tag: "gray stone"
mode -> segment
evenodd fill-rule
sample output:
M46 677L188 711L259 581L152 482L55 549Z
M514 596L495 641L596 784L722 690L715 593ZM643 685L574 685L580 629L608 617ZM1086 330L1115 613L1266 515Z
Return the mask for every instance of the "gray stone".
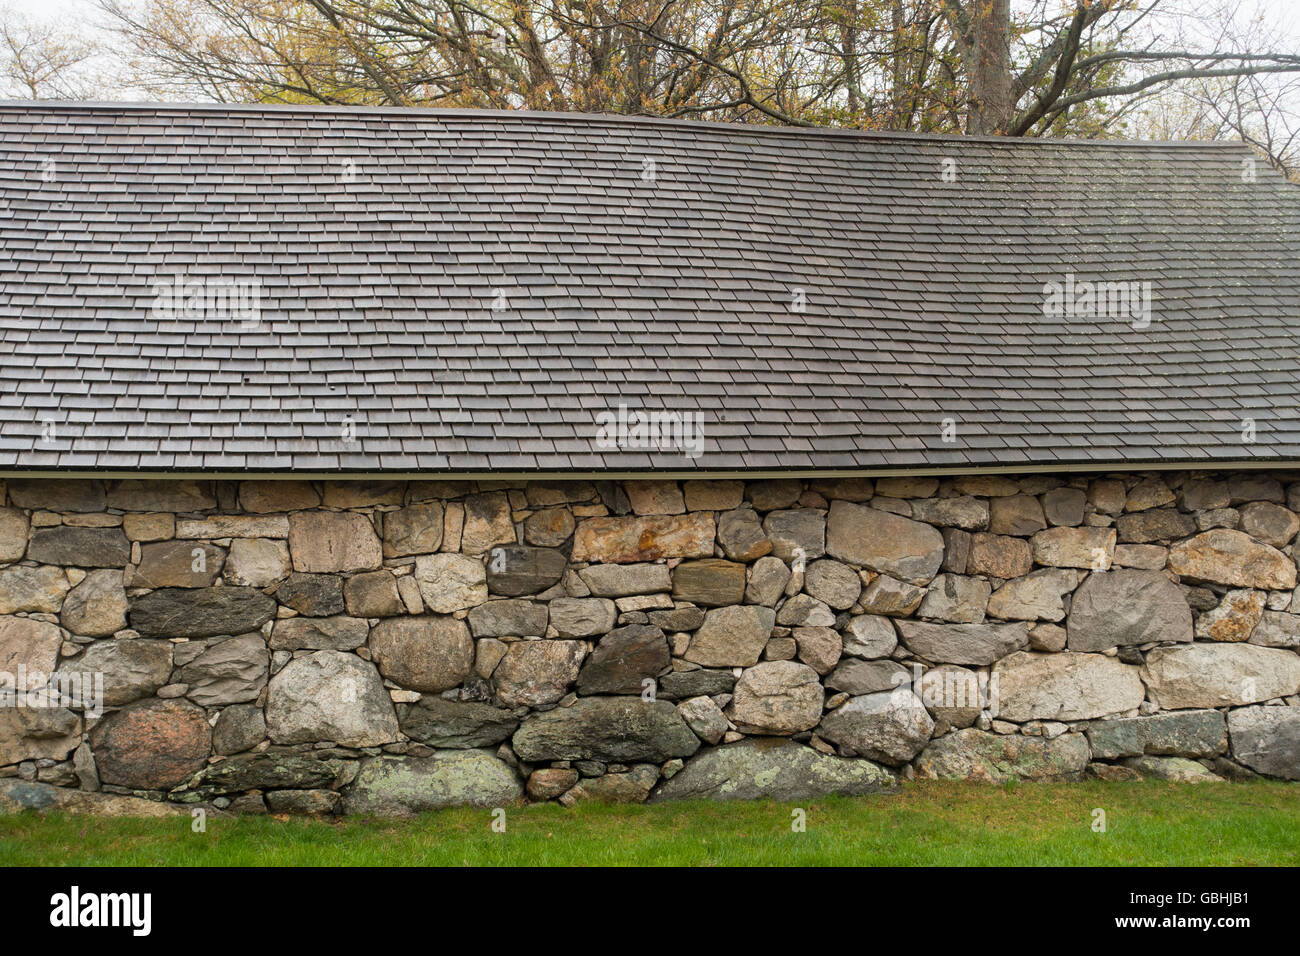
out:
M733 700L726 714L742 733L768 735L788 735L811 729L821 717L824 693L816 672L810 667L790 661L771 661L758 664L745 670L735 684Z
M229 553L225 563L226 580L232 584L265 587L277 584L291 572L291 564L287 547L283 541L263 538L239 538L232 541Z
M1043 508L1047 522L1053 526L1065 526L1072 527L1082 525L1087 498L1086 494L1082 489L1062 487L1047 492L1043 496Z
M891 690L908 685L911 680L911 673L900 664L891 660L869 661L850 659L843 662L826 678L825 685L829 690L847 693L853 696L858 696Z
M168 683L172 669L172 645L165 640L125 640L99 641L92 644L77 658L64 661L59 670L65 674L103 674L103 704L112 707L119 707L145 697L152 696L159 688Z
M695 634L685 655L686 660L708 667L752 666L758 662L775 622L775 612L765 607L750 605L739 605L708 610L704 623Z
M370 651L381 675L405 688L428 693L437 693L460 685L472 673L475 645L464 622L443 616L385 618L371 630L369 642Z
M891 691L857 696L826 715L817 730L819 736L837 746L843 755L864 757L892 766L898 766L911 760L925 747L934 729L934 722L917 696L910 689L902 688Z
M717 745L729 728L730 724L723 712L709 696L697 696L678 704L677 711L690 728L705 744Z
M577 679L585 652L585 645L579 640L541 640L512 643L492 674L498 698L508 706L544 706L558 702Z
M777 625L795 627L807 626L818 627L829 627L835 623L835 615L828 606L807 594L797 594L782 605L775 619Z
M942 528L942 534L944 545L944 554L941 566L942 570L959 574L965 574L968 568L969 557L972 539L970 533L954 528Z
M1239 762L1264 775L1289 780L1300 780L1300 706L1255 706L1232 710L1227 717L1233 755Z
M1194 533L1197 529L1193 518L1172 508L1163 508L1123 515L1116 519L1115 528L1120 542L1133 543L1142 543L1175 540Z
M746 603L773 607L781 597L791 577L791 571L781 559L768 556L759 559L749 568L747 585L744 599Z
M1063 597L1074 590L1078 583L1078 573L1070 569L1047 568L1008 582L992 594L988 602L988 613L994 617L1006 620L1043 620L1054 622L1064 619L1066 615Z
M369 635L369 625L365 619L343 616L331 617L299 617L279 619L274 623L270 639L270 649L275 650L334 650L345 651L354 650L365 643Z
M110 485L107 500L107 507L124 511L189 513L211 509L218 505L212 491L211 482L168 479L125 479Z
M846 565L830 559L816 560L808 565L805 574L804 589L811 596L837 610L845 610L852 607L858 600L862 587L861 580L856 571Z
M1249 640L1253 644L1269 647L1292 648L1300 648L1300 615L1281 611L1264 611L1258 624L1250 634Z
M489 601L470 610L468 617L469 626L474 637L539 637L546 634L548 622L548 607L546 603L527 600L508 599Z
M561 580L567 567L567 559L563 553L554 549L520 546L497 546L488 551L487 580L489 593L497 595L516 596L535 594L553 586Z
M169 588L157 590L132 600L128 616L130 627L145 636L198 638L227 634L245 633L257 630L275 614L276 603L272 598L252 588L228 586L198 589Z
M598 636L610 631L615 626L617 611L615 603L607 598L556 598L549 603L549 615L550 625L560 638L580 638Z
M42 812L53 811L60 815L106 817L171 817L190 811L177 805L131 796L74 790L42 783L16 779L0 779L0 814L15 814L30 811Z
M666 699L685 699L698 696L713 696L731 693L736 679L730 671L702 669L691 671L679 671L664 675L659 682L660 688L659 697Z
M259 633L252 633L209 644L202 654L180 669L181 680L189 685L188 698L205 707L214 707L256 700L267 683L269 675L270 657L265 641Z
M670 572L666 565L646 563L594 565L580 570L578 574L594 596L613 598L671 591Z
M263 752L235 756L212 765L204 771L197 789L206 796L235 794L247 790L298 789L330 787L344 780L354 763L327 756L319 752L298 752L290 750L269 749Z
M1123 761L1124 766L1137 771L1143 778L1183 783L1217 782L1223 779L1197 762L1179 757L1144 756L1129 758Z
M950 574L940 574L926 591L917 613L921 617L960 623L979 623L984 620L991 590L990 584L986 580Z
M0 563L7 563L21 560L26 551L28 541L29 527L27 515L18 509L10 508L0 508Z
M911 514L913 518L928 524L957 528L968 531L984 530L989 527L990 517L990 504L986 501L967 496L948 498L938 498L926 500L915 500L911 502Z
M425 607L434 613L449 614L481 604L488 599L487 570L482 561L457 554L441 553L417 558L414 572Z
M998 662L993 669L997 698L994 716L1013 722L1036 720L1074 721L1106 716L1136 709L1144 701L1145 693L1137 668L1103 655L1068 652L1045 654L1018 652Z
M890 772L866 760L843 758L821 754L807 746L783 738L770 738L743 741L706 750L687 762L682 771L660 785L648 802L655 803L683 799L734 800L766 799L785 802L818 798L829 795L861 795L890 792L897 789L896 779Z
M839 499L831 503L826 528L826 550L829 555L849 564L865 567L916 585L926 584L935 576L943 559L943 536L930 525Z
M1190 642L1193 638L1191 610L1181 590L1162 572L1134 570L1114 570L1092 573L1075 594L1067 623L1068 645L1071 651L1099 651L1113 647L1165 642Z
M933 663L948 663L979 666L990 664L1028 645L1028 625L1023 623L1007 624L934 624L912 621L898 621L897 625L901 634L903 643L917 656Z
M246 751L260 743L266 738L267 732L265 717L262 707L252 704L234 704L223 709L213 727L213 750L218 755L230 755Z
M1258 540L1275 548L1283 548L1293 540L1300 529L1300 520L1294 512L1278 504L1262 501L1255 501L1243 505L1239 510L1241 530Z
M811 667L821 676L829 672L837 665L842 653L842 640L840 634L830 627L798 627L793 630L793 637L797 645L797 654L800 661Z
M930 742L916 760L916 776L927 779L955 779L989 783L1002 783L1012 780L1079 780L1087 767L1090 759L1090 750L1083 734L1067 733L1054 738L990 733L972 728L958 730Z
M1147 654L1141 675L1148 687L1150 697L1163 709L1213 708L1256 703L1300 693L1300 656L1289 650L1263 647L1240 643L1196 643L1184 645L1155 648Z
M510 738L519 725L519 720L511 710L479 702L446 700L439 697L426 696L408 708L400 721L401 730L411 739L431 747L449 749L462 749L494 747Z
M859 599L859 605L865 611L873 614L900 617L910 614L918 609L926 594L925 588L899 580L888 575L880 574L873 579L863 591Z
M921 678L919 694L923 703L936 721L936 732L945 732L950 727L964 728L973 725L990 702L987 686L982 681L983 674L952 665L940 665L925 672Z
M63 760L78 746L81 739L81 720L77 714L67 708L21 708L4 706L0 708L0 767L31 760Z
M797 501L802 493L802 482L797 479L770 479L746 482L745 491L747 497L758 511L769 511L789 507Z
M670 650L664 633L659 628L647 625L631 625L611 631L602 638L580 671L578 679L578 692L583 695L606 694L641 694L645 689L645 681L654 679L671 664Z
M355 781L344 794L343 809L346 814L375 814L385 816L401 816L454 806L497 808L517 803L523 798L523 782L511 766L487 751L473 750L449 750L425 757L385 756L364 760Z
M325 617L343 614L346 609L342 591L342 579L333 575L295 572L277 588L275 595L279 602L303 615L317 617Z
M44 564L86 567L123 568L130 562L131 544L120 527L98 528L59 526L33 530L28 548L28 559Z
M102 512L106 506L106 497L102 480L62 478L58 480L10 478L7 483L8 492L12 503L18 507L35 511L40 510L81 513Z
M888 657L897 646L897 638L894 625L888 617L865 614L852 617L842 634L843 644L843 654L868 659Z
M552 760L597 760L611 762L661 761L693 755L700 746L699 740L677 713L674 705L666 701L647 701L630 697L579 698L573 705L531 715L525 719L513 739L513 749L520 759L529 762Z
M770 512L763 520L763 530L772 544L772 554L787 562L801 556L806 562L821 557L826 551L826 513L819 509L806 508L801 509Z
M392 704L374 665L353 654L323 649L291 661L269 681L266 717L269 736L278 744L313 743L319 741L330 741L347 747L370 747L396 741L399 730Z
M1154 714L1130 718L1095 721L1088 726L1087 734L1095 759L1115 759L1123 757L1150 755L1170 755L1188 757L1212 757L1225 753L1227 745L1226 727L1223 715L1214 709Z

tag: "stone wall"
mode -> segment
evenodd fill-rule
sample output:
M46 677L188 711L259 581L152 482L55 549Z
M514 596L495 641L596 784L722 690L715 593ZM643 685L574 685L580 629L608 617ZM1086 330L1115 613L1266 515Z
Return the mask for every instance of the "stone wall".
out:
M1164 474L740 481L397 482L8 480L0 513L0 671L36 689L54 677L61 701L10 692L0 712L0 806L199 804L250 812L403 812L457 803L777 797L888 790L900 775L981 780L1163 777L1193 780L1266 776L1300 780L1300 617L1293 546L1300 523L1300 474ZM80 675L103 675L102 697L73 683Z

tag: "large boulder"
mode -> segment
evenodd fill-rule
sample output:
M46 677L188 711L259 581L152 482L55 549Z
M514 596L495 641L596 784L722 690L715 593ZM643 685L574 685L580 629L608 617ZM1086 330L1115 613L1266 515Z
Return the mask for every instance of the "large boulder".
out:
M909 687L854 697L824 717L817 731L818 735L836 745L845 756L860 756L893 766L907 763L920 752L930 738L935 725L921 700Z
M529 762L556 760L593 760L624 763L643 761L659 762L693 755L700 746L698 738L668 701L650 701L629 697L579 698L573 705L531 715L525 719L513 738L513 748L520 759Z
M934 624L916 621L898 620L897 625L903 642L915 655L933 663L948 663L979 666L991 664L1011 653L1028 646L1028 623L996 624Z
M446 700L439 697L426 696L416 703L409 706L400 720L401 730L411 739L431 747L446 749L464 749L496 746L509 738L519 726L519 719L512 710L480 702Z
M1142 673L1152 699L1163 709L1213 708L1256 703L1300 693L1300 656L1289 650L1238 643L1197 643L1188 645L1155 648L1147 654Z
M808 800L834 794L852 796L895 791L898 783L892 773L867 760L844 758L822 754L805 745L781 738L747 740L707 749L688 761L681 771L661 784L649 799L651 803L685 799L732 800L768 799L778 801Z
M520 802L524 793L522 780L510 765L487 751L477 750L446 750L429 757L383 756L365 760L355 780L346 791L343 800L344 812L350 814L364 813L385 816L401 816L454 806L497 808Z
M352 512L304 511L291 515L289 521L289 547L295 571L314 573L331 573L378 569L382 564L383 557L380 541L370 520L364 515Z
M1068 652L1045 654L1019 652L999 661L992 672L996 685L995 716L1014 722L1037 720L1069 721L1095 718L1137 709L1144 700L1145 690L1137 668L1103 655Z
M1289 780L1300 780L1300 706L1254 706L1232 710L1227 717L1233 757L1260 774Z
M156 590L132 600L128 616L131 627L142 635L172 638L193 638L245 633L260 629L276 612L276 600L256 589L245 587L214 587L201 589L171 588Z
M685 656L686 660L707 667L748 667L757 663L768 640L775 622L775 612L769 608L756 605L734 605L709 610L703 624L693 636Z
M505 705L535 707L550 705L559 701L577 679L586 650L583 642L575 640L537 640L511 643L505 654L492 672L492 677L498 699Z
M382 620L371 630L369 645L372 657L383 676L405 688L428 693L438 693L460 685L471 673L474 661L475 644L464 622L445 616L394 617Z
M293 744L329 741L348 747L371 747L395 741L399 733L398 723L390 698L374 666L354 654L325 650L292 660L269 681L266 711L267 730L272 740L279 744Z
M688 514L586 518L580 522L574 536L573 561L624 563L654 561L663 558L705 558L713 556L716 527L713 512L696 512Z
M814 668L791 661L767 661L746 669L734 685L734 697L726 714L741 732L765 735L787 735L809 730L816 725L822 714L824 691Z
M1191 610L1182 590L1162 572L1137 570L1114 570L1092 573L1075 594L1067 623L1068 646L1071 651L1100 651L1114 647L1169 642L1190 642L1193 638Z
M181 784L206 765L211 749L211 732L204 710L186 701L149 699L131 705L104 718L90 734L90 743L100 780L104 783L141 790L169 790Z
M1069 733L1053 738L1012 734L1002 735L969 728L958 730L930 742L916 760L914 766L919 777L930 779L953 779L1002 784L1009 780L1075 780L1081 777L1090 760L1089 745L1082 734Z
M671 665L671 655L667 639L660 628L649 625L630 625L611 631L602 638L582 668L578 678L578 692L584 695L607 694L642 694L646 681L652 681Z
M1293 589L1296 585L1296 565L1290 558L1274 548L1256 541L1246 533L1217 527L1172 546L1169 557L1169 569L1182 577L1245 588L1274 589Z
M916 585L927 584L937 573L943 558L943 538L940 532L930 525L894 514L841 500L831 502L827 520L826 552L838 560L877 571Z

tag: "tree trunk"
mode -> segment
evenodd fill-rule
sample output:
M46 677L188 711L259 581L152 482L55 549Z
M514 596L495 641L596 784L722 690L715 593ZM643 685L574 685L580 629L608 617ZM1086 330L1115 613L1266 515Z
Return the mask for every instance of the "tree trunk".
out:
M1010 0L973 0L967 5L972 43L970 69L971 99L966 133L972 135L992 135L1005 133L1012 119L1014 110L1009 44L1010 40Z

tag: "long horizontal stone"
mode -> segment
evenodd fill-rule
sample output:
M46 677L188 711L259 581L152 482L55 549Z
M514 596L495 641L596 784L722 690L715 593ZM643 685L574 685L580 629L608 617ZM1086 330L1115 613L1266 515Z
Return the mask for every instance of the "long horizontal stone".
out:
M287 538L289 533L289 520L287 514L254 516L240 515L222 515L199 519L179 519L176 523L176 537L183 539L254 538Z
M580 522L575 533L572 557L574 561L625 563L652 561L662 558L704 558L713 556L716 527L713 512L697 512L688 514L588 518Z
M902 641L914 654L934 663L949 663L967 665L988 665L1028 645L1029 624L1025 622L1001 624L935 624L906 620L897 620L896 624L902 637Z

